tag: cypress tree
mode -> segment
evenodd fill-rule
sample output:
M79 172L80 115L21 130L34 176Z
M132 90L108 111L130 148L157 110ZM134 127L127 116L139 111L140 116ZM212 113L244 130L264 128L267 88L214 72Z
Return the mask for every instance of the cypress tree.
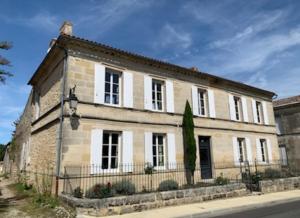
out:
M4 83L6 79L6 77L12 77L10 76L14 75L9 72L3 69L0 69L0 83ZM0 42L0 49L9 50L12 46L12 44L8 42L4 41L5 42L1 41ZM10 61L5 58L4 57L0 55L0 66L10 66Z
M196 143L194 135L194 127L193 116L191 108L189 103L188 101L186 102L185 111L183 117L183 124L182 124L184 151L184 156L186 172L188 184L194 184L194 175L196 164Z

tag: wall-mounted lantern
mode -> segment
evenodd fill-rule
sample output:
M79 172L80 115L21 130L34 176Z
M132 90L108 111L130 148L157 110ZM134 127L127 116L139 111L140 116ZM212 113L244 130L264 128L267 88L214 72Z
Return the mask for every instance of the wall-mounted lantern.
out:
M77 107L78 103L78 99L76 95L75 96L75 92L76 84L74 87L70 89L69 94L69 99L68 97L69 102L69 106L71 110L71 116L76 116Z

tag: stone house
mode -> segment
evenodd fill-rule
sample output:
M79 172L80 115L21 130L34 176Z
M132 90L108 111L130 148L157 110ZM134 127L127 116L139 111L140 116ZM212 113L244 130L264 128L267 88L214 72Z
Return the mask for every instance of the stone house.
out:
M247 161L251 166L256 161L262 164L271 164L279 159L279 155L272 101L275 93L198 71L196 68L190 69L153 59L73 36L71 23L65 22L61 28L59 37L53 41L44 59L28 83L33 91L24 113L31 111L31 121L22 127L30 131L29 138L24 139L24 143L29 142L30 150L22 152L26 157L21 164L29 171L42 170L47 166L53 167L57 176L63 175L65 166L92 165L90 174L122 172L127 173L133 172L135 163L150 163L156 170L171 170L184 161L184 152L181 125L186 101L190 102L194 114L195 134L197 145L197 162L200 178L211 178L223 174L224 176L237 175L239 166ZM76 110L71 110L69 93L72 88L78 100Z
M288 98L280 99L273 102L276 124L278 139L280 157L283 165L288 165L298 170L300 165L300 96L294 96Z

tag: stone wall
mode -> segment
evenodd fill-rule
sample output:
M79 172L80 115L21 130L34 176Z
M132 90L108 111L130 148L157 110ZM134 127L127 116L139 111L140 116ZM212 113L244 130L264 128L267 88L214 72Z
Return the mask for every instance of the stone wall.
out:
M300 177L293 177L289 178L284 178L271 180L261 181L259 183L259 187L261 192L266 193L282 191L298 189L300 188Z
M129 213L135 212L167 206L176 205L182 205L180 204L199 202L221 198L227 198L231 197L244 196L248 194L248 193L244 184L229 184L229 185L198 188L181 190L160 192L154 193L142 194L127 196L115 197L103 199L79 199L71 196L63 195L59 196L69 204L77 208L83 214L95 216L100 216Z

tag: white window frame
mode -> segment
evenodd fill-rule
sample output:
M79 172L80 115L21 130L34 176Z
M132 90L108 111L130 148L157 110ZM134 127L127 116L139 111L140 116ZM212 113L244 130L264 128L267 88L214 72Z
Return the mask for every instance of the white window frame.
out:
M246 139L244 138L237 138L238 151L239 157L239 161L242 165L243 164L247 161L248 161L246 143ZM242 160L241 158L242 156Z
M156 155L153 154L153 151L152 154L152 158L153 166L155 170L165 170L166 168L166 156L167 158L166 151L166 135L162 133L153 133L152 138L155 137L155 143L152 139L152 150L154 145L155 145L156 149ZM163 166L158 166L158 136L162 136L163 138ZM154 156L156 156L156 164L154 161Z
M207 90L199 88L197 88L197 93L198 109L198 115L204 117L206 117L208 113L206 112L208 112L207 107ZM201 92L203 95L203 103L204 105L201 104ZM202 106L204 109L204 114L202 114Z
M234 103L235 119L237 121L242 121L242 107L241 98L237 96L233 96ZM238 118L237 116L238 114Z
M156 111L161 112L165 111L165 81L153 78L152 77L151 90L151 107L153 111ZM154 100L153 98L153 87L152 89L153 84L160 84L161 86L161 100L162 108L160 109L158 109L158 105L157 90L157 85L154 85ZM154 101L154 104L153 102Z
M103 131L102 142L102 146L101 166L101 172L106 173L112 173L119 172L121 160L120 158L121 156L121 147L122 133L117 131L110 131L105 130ZM118 134L117 154L116 159L117 157L117 167L115 168L111 168L111 163L112 155L111 157L112 143L112 134ZM108 157L108 168L106 169L103 168L103 156L104 138L104 134L109 134L108 154L107 159Z
M106 67L105 69L104 82L104 104L107 105L116 107L120 107L121 106L122 98L122 72L109 68ZM118 99L118 104L114 104L113 101L113 76L114 74L118 75L118 84L119 88ZM106 81L106 74L109 73L110 73L110 91L109 93L110 97L110 101L108 104L106 101L105 96L107 93L105 89Z
M267 148L267 140L262 138L260 139L259 140L260 144L261 158L261 162L264 163L269 163L268 151Z

